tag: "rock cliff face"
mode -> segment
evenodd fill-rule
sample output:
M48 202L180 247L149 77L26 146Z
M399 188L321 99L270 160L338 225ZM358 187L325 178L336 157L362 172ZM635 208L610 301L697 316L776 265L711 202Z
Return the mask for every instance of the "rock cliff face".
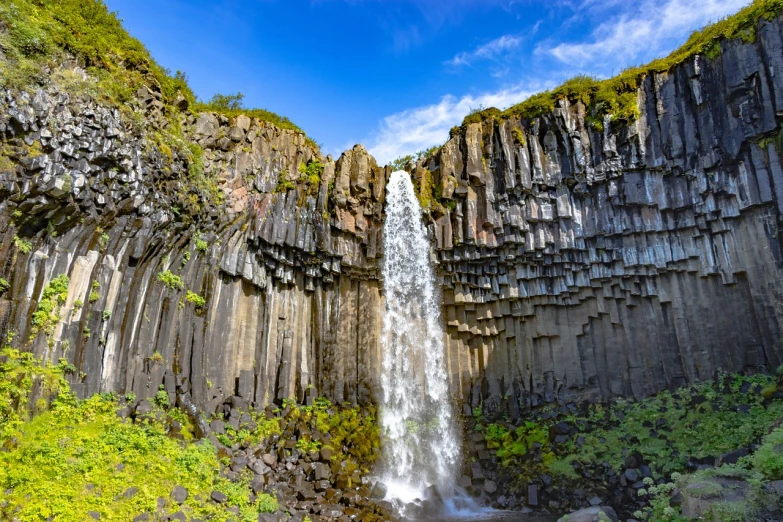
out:
M779 243L783 194L780 115L783 111L783 23L761 22L755 43L723 42L719 58L694 57L665 74L649 74L637 99L642 117L629 125L605 120L601 131L586 123L586 107L563 100L554 112L532 121L492 120L467 125L438 151L410 168L420 192L436 196L427 215L443 291L449 370L455 392L472 405L511 413L543 401L644 395L724 370L775 368L783 358L783 260ZM169 131L156 115L159 94L143 89L130 116L52 84L28 93L1 92L0 123L0 279L0 331L49 360L66 359L76 367L70 376L77 392L120 391L148 397L162 387L173 394L177 383L208 411L231 396L263 406L277 399L325 395L336 401L371 402L379 393L383 192L392 169L379 167L360 145L334 160L308 145L303 135L249 118L183 113L179 122L183 135L203 149L203 173L219 182L215 198L187 195L191 158L159 137ZM67 300L55 308L56 324L42 326L36 316L50 281L62 273L69 276ZM314 180L301 167L318 161L324 169Z
M140 397L152 395L161 385L173 395L177 383L190 391L196 403L210 410L234 394L246 401L265 405L276 399L324 394L336 400L369 403L379 375L379 315L381 295L378 266L384 182L390 171L379 167L360 145L333 161L308 146L303 135L241 116L232 121L210 114L182 116L183 133L204 148L204 173L219 180L219 205L181 192L192 182L181 156L125 116L50 85L32 94L3 93L1 131L5 139L0 210L0 275L9 285L0 298L0 330L15 337L13 343L54 361L64 357L77 368L71 376L76 391L87 395L101 391L133 392ZM68 299L54 310L59 319L54 327L39 329L33 316L50 282L61 273L69 276ZM156 94L143 90L134 114L155 122ZM324 162L319 182L307 183L299 167L313 161Z
M711 378L716 371L773 369L782 363L783 281L780 235L783 183L780 116L783 112L783 26L779 20L760 23L755 43L723 42L720 57L710 60L698 55L665 74L650 74L637 94L641 118L627 126L604 121L602 132L586 124L585 106L562 101L553 113L523 125L512 119L472 124L425 163L443 196L459 198L456 208L433 221L443 283L451 375L472 406L503 407L515 416L519 408L543 400L645 395L693 380Z

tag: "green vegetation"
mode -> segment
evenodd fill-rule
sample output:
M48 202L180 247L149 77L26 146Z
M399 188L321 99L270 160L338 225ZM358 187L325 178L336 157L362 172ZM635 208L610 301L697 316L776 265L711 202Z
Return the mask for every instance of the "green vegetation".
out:
M233 484L219 475L220 463L214 446L207 441L196 444L182 442L168 436L164 423L153 419L169 417L183 423L183 433L188 434L192 429L187 416L179 410L168 408L167 401L156 401L157 412L142 422L133 423L117 416L118 398L110 394L100 394L80 402L73 396L63 375L72 369L65 362L55 366L43 365L30 354L6 348L2 352L0 367L0 440L6 451L0 452L0 488L5 491L0 518L27 521L52 519L57 520L83 520L89 510L99 512L102 520L127 521L142 513L156 513L158 498L168 499L174 486L181 485L189 491L186 503L179 507L188 517L219 521L238 520L228 508L237 507L240 521L257 520L259 513L276 511L279 505L273 496L261 493L254 502L250 501L248 472ZM41 390L36 409L42 412L31 421L27 420L27 407L33 389ZM224 507L208 500L213 490L224 492L228 499Z
M521 103L502 111L495 108L484 109L480 108L467 116L463 121L463 127L473 123L493 119L516 117L529 121L552 111L559 99L566 99L572 102L582 101L588 108L588 122L598 130L603 130L603 116L611 115L611 120L633 121L638 118L637 91L646 76L653 73L665 72L697 54L702 54L709 59L715 59L720 53L720 40L740 38L745 42L754 41L757 22L761 19L770 19L783 13L783 0L757 0L737 13L692 34L686 43L666 57L658 59L644 66L628 68L612 79L602 80L583 75L570 79L557 88L537 94Z
M36 310L32 315L30 340L34 339L38 333L43 332L48 335L52 334L56 325L59 320L59 312L62 305L66 302L68 293L69 279L67 275L63 274L52 279L44 289Z
M275 188L272 193L284 193L288 191L296 188L296 184L292 181L288 179L288 172L286 168L283 171L279 173L278 180Z
M268 110L256 108L248 108L243 104L244 94L240 92L234 94L215 94L209 101L197 103L195 107L196 111L201 112L214 112L231 118L241 115L245 115L251 118L256 118L262 121L271 123L277 127L283 129L287 129L304 133L304 131L292 122L286 116L281 116ZM317 149L317 144L309 138L306 138L309 144Z
M312 186L316 186L320 184L321 179L324 169L324 165L315 159L306 164L303 163L298 166L298 171L304 175L308 184Z
M208 249L208 244L205 240L201 239L200 233L196 233L194 237L194 242L196 250L200 253L206 253Z
M97 91L115 104L122 104L130 100L138 88L151 84L161 92L165 101L172 102L179 92L192 103L196 100L182 73L171 74L156 63L142 44L128 34L115 14L110 12L101 0L42 0L34 2L23 0L9 0L0 9L0 18L8 25L9 31L3 35L0 44L5 53L0 81L6 86L25 88L41 78L45 66L67 53L79 59L98 80Z
M374 407L364 409L347 405L340 408L331 404L326 398L315 399L313 406L297 406L289 402L285 405L289 409L286 418L310 424L311 428L327 436L329 440L320 446L332 451L331 462L342 463L342 472L349 474L360 468L366 472L370 469L380 448L380 432L375 420L376 413ZM309 451L316 445L303 442Z
M32 244L30 241L17 237L19 236L14 236L13 241L15 248L24 254L29 254L32 250Z
M169 270L165 270L157 274L157 279L161 282L167 287L171 290L184 290L184 284L182 280L178 275L174 274Z
M519 483L524 484L533 477L545 473L566 481L577 478L572 467L591 468L607 464L617 471L622 471L627 454L638 453L650 467L655 479L663 478L685 470L689 458L716 457L739 448L747 447L762 438L783 414L783 399L768 398L776 391L776 376L758 374L750 377L738 375L723 375L718 381L693 385L672 392L666 391L638 402L619 400L609 404L594 404L584 411L563 416L561 412L541 412L537 421L529 420L517 427L500 421L486 422L480 411L474 411L475 429L483 433L489 450L494 451L501 466L518 474ZM770 480L783 478L783 455L777 452L783 442L783 427L766 436L760 450L747 459L746 465ZM550 429L557 424L567 427L567 435L558 443L550 436Z
M205 299L199 295L191 291L187 291L186 298L187 301L193 303L197 309L203 308L206 303Z
M778 427L763 439L762 444L756 452L749 456L742 459L743 464L754 470L768 480L783 480L783 428Z
M0 294L1 294L5 292L10 288L10 284L9 283L6 279L2 278L0 278Z

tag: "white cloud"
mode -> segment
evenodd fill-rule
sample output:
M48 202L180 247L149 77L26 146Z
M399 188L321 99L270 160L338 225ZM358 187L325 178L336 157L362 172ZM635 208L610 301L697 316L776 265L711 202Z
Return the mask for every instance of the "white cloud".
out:
M510 35L504 35L478 47L472 51L459 53L452 59L445 62L448 65L455 67L466 65L479 60L493 59L509 51L516 49L522 41L522 37Z
M682 41L694 28L703 26L710 22L735 12L747 4L748 0L666 0L660 1L644 0L639 7L633 6L633 13L625 12L610 18L599 25L591 34L592 40L588 42L574 43L561 43L555 46L540 45L535 52L542 54L549 54L566 64L584 66L601 59L610 59L615 66L621 61L627 64L629 60L659 52L670 47L674 40ZM582 4L582 8L590 8L591 0Z
M369 144L368 149L381 166L401 156L442 144L448 139L449 130L454 126L460 124L465 116L473 109L481 107L493 107L504 108L520 102L547 87L543 85L520 84L496 92L480 94L476 96L468 95L458 98L452 95L443 96L438 103L406 110L385 117L380 123L379 128L373 137L363 141Z

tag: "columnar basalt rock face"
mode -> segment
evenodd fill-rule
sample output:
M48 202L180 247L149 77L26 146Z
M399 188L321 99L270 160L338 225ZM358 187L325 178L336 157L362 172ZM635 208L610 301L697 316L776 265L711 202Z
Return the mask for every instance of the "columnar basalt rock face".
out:
M780 20L760 23L755 43L723 42L719 58L696 56L665 74L649 74L639 92L639 120L589 125L585 106L562 101L552 113L531 121L491 120L468 125L431 156L411 167L412 178L431 206L427 214L442 290L448 361L454 392L469 404L511 413L543 401L643 395L728 370L775 368L783 358L783 255L779 244L783 195L780 114L783 108L783 25ZM31 94L0 92L0 279L0 334L14 334L13 344L55 361L63 357L75 366L70 378L81 395L106 390L152 396L159 387L189 389L195 403L209 411L228 398L261 406L279 399L325 395L335 401L372 402L379 394L382 236L385 185L390 175L359 144L335 161L310 146L303 135L249 118L183 112L178 119L183 134L202 148L205 174L219 183L211 199L182 189L197 182L182 153L159 138L169 132L156 93L144 88L128 112L111 109L51 84ZM33 315L48 283L61 273L70 276L68 295L54 327L33 337ZM309 179L299 168L316 160L324 166L318 179ZM168 271L182 279L167 286L157 276ZM204 298L203 307L188 292Z
M665 74L648 75L638 95L640 118L629 125L604 120L602 131L586 123L586 107L561 100L553 113L528 123L512 119L472 123L418 168L429 168L445 202L457 200L453 213L443 206L432 223L440 263L451 374L455 387L471 405L506 409L511 414L542 401L642 396L690 381L710 378L718 371L773 369L783 362L783 278L780 236L783 183L780 116L783 112L782 24L761 22L755 43L723 42L721 56L710 61L698 55Z
M0 178L1 277L11 286L0 295L0 331L14 336L14 343L53 361L64 358L77 368L70 377L75 390L84 395L102 391L133 392L139 397L150 396L162 386L173 395L177 384L186 386L197 404L211 411L231 395L260 406L285 397L302 400L322 393L337 401L371 403L379 378L381 289L378 260L382 254L381 218L385 180L390 171L379 167L360 145L334 161L308 146L303 135L242 116L231 120L211 114L181 116L184 134L204 147L204 170L218 180L223 203L206 205L192 216L176 206L181 184L192 183L180 158L153 143L152 132L142 132L117 111L60 91L53 85L30 94L3 92L0 129L6 141ZM70 276L67 301L61 305L58 325L47 335L31 336L33 314L48 283L61 273ZM305 181L298 168L314 159L324 164L320 182ZM156 277L167 270L181 278L181 288L170 288ZM136 113L154 106L155 93L143 90ZM203 307L186 297L188 291L206 299ZM293 190L279 184L287 180L297 186ZM146 122L161 119L147 111Z

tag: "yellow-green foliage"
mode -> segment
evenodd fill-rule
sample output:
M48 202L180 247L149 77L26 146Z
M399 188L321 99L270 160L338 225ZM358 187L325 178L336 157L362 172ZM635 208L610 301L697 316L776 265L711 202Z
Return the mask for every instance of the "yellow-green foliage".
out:
M38 412L46 408L50 399L58 395L62 391L68 393L67 383L63 378L63 371L69 368L67 364L62 362L58 366L44 365L29 352L22 352L5 346L0 352L0 445L16 434L22 423L28 419L30 406ZM39 396L36 404L30 405L30 396L34 382L39 384Z
M32 243L28 240L23 239L18 237L19 236L14 236L13 241L15 246L18 250L24 254L29 254L32 249Z
M199 295L191 291L187 291L186 300L194 304L196 308L203 308L206 303L205 299Z
M324 165L317 160L314 159L306 165L303 163L299 165L298 169L300 173L304 174L305 177L308 184L313 185L319 185L324 169Z
M17 82L17 86L24 86L23 82L35 79L48 59L57 58L64 52L76 56L99 79L98 91L114 102L122 103L128 101L140 86L152 83L160 88L166 101L172 101L179 91L193 103L195 98L182 73L173 75L156 63L141 42L129 35L115 14L109 11L101 0L7 0L0 9L0 17L10 28L0 43L6 52L1 79L5 84Z
M184 284L182 280L178 275L174 274L169 270L165 270L157 274L157 279L161 282L171 290L180 290L184 289Z
M303 133L305 132L286 117L264 109L254 108L248 108L243 105L244 94L239 92L235 94L215 94L208 102L199 102L195 107L197 111L204 112L214 112L232 118L241 115L245 115L251 118L255 118L272 124L279 128L292 130ZM317 144L310 138L306 137L308 144L314 148L318 148Z
M567 444L568 452L576 461L597 463L607 462L619 470L624 458L623 449L639 452L653 469L665 473L684 470L688 456L699 458L718 455L750 444L766 432L773 423L783 415L783 400L774 400L766 403L763 396L738 392L741 383L748 381L762 387L775 380L769 375L757 375L749 378L733 376L732 392L722 392L713 382L681 388L676 394L666 391L640 402L630 403L619 403L610 408L595 405L589 416L569 419L569 422L589 422L600 425L607 420L616 421L613 425L594 429L588 433L580 433L586 439L581 447L575 444L576 433ZM667 440L659 438L650 433L649 425L660 421L667 428ZM691 396L703 396L708 400L693 407L690 402ZM738 404L751 406L746 414L738 410ZM711 400L716 400L717 406L712 406Z
M44 289L36 310L33 314L31 322L31 339L35 337L39 332L43 332L47 334L51 334L59 319L59 311L61 306L66 302L67 298L69 279L67 275L63 274L52 279Z
M376 421L374 408L346 407L341 408L333 405L326 399L320 398L315 401L314 406L293 406L290 414L293 419L299 419L304 422L310 422L311 426L324 434L329 434L331 438L330 442L324 446L332 450L332 462L344 462L343 469L348 475L357 469L369 470L374 462L380 447L380 433Z
M638 118L637 91L645 77L652 73L665 72L697 54L703 54L710 60L720 55L720 40L739 38L746 42L755 41L756 25L760 19L770 19L783 13L783 0L756 0L751 4L735 14L692 34L686 43L666 57L658 59L644 66L626 69L616 77L604 80L582 75L572 78L557 88L537 94L524 101L502 112L493 108L475 111L464 119L463 125L495 118L519 117L523 119L533 119L553 111L558 100L567 99L572 102L582 101L589 109L591 122L599 131L602 127L601 116L611 114L613 121L617 119L631 121Z
M6 279L2 278L0 278L0 294L1 294L5 292L10 288L10 284L9 283Z
M288 172L286 168L283 171L279 173L278 180L275 189L272 191L275 193L284 193L288 191L297 188L294 182L288 179Z
M783 428L777 428L763 439L762 444L756 452L746 459L752 466L754 470L762 474L767 480L779 480L783 479Z
M497 455L503 465L509 466L517 459L527 454L536 442L542 446L547 443L549 431L547 427L538 424L534 422L525 422L522 426L516 427L513 432L506 427L498 424L488 424L483 430L488 449L497 449ZM545 464L549 464L553 459L551 452L545 454Z
M112 396L98 395L83 401L55 401L51 410L22 425L18 442L11 451L0 454L0 487L14 492L4 495L8 505L0 509L0 518L26 521L53 520L86 520L88 511L97 511L103 520L127 521L142 513L156 513L158 497L168 499L174 486L181 485L190 492L187 501L179 508L189 517L224 521L237 519L227 508L208 501L211 491L219 490L228 496L227 506L239 507L240 520L256 520L259 513L276 511L277 501L264 493L253 504L249 501L248 474L235 484L219 476L219 463L214 446L208 442L189 444L167 437L164 425L154 422L135 424L116 416L117 402ZM139 489L130 499L122 494L132 487ZM185 415L179 412L177 420L186 421Z

